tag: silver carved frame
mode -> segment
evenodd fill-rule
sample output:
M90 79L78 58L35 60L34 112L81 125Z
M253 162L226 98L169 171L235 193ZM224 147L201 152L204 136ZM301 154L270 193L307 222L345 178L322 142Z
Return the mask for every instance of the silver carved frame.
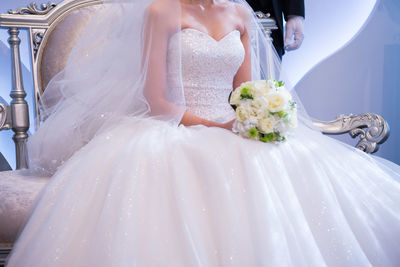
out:
M33 3L24 8L9 11L9 14L0 14L0 27L7 28L10 37L8 41L11 47L12 61L12 73L13 79L11 93L12 100L10 104L0 102L0 130L13 130L15 134L13 138L16 148L16 169L24 169L28 168L28 163L26 147L26 141L28 137L29 122L28 105L25 100L26 94L23 86L19 45L20 45L19 32L19 28L28 29L30 38L30 44L34 89L36 118L38 118L39 112L38 100L42 91L40 77L41 61L43 52L42 49L42 44L46 42L53 29L57 26L58 22L73 11L79 8L103 3L103 0L66 0L57 5L51 2L39 6ZM359 115L339 116L336 120L329 122L325 122L314 120L314 125L318 127L324 134L341 134L348 133L354 138L359 136L360 139L356 147L368 153L373 153L377 151L380 144L386 141L389 135L389 127L387 123L381 116L374 114L363 114ZM267 35L270 36L271 32L277 28L275 21L267 14L257 12L257 16Z
M20 48L19 29L27 29L29 33L30 50L32 65L32 71L34 87L34 91L36 118L39 116L39 107L38 102L41 92L41 83L39 74L43 50L41 45L45 42L52 31L63 18L75 10L84 7L103 3L103 0L66 0L57 5L51 2L37 6L35 2L26 7L15 10L9 10L8 14L0 14L0 27L8 29L9 37L8 41L11 47L12 63L12 87L10 95L12 99L10 104L0 102L0 130L13 130L15 134L13 138L16 148L16 169L25 169L29 168L26 148L27 132L29 128L29 111L27 102L25 101L26 93L24 89L21 69ZM38 118L35 126L39 127Z

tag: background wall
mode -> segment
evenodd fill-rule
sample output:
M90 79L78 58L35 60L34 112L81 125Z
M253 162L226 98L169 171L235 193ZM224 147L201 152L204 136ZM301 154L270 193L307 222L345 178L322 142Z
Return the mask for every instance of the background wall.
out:
M377 3L370 17L357 36L350 41L347 45L318 64L297 83L297 91L311 116L323 120L331 120L340 114L356 114L370 112L381 114L389 123L391 127L391 135L389 139L377 154L400 164L400 104L400 54L400 4L399 0L382 0ZM301 57L308 58L313 56L310 47L317 49L326 46L325 42L332 44L330 39L315 41L311 39L319 37L309 37L318 22L319 16L307 17L305 46L297 52L289 53L284 60L287 67L293 68L302 62ZM351 21L346 24L341 23L338 31L336 31L335 36L348 30L345 25L352 25ZM349 137L334 137L352 144L356 143ZM312 9L314 0L308 1L308 7ZM316 12L311 10L311 15ZM339 16L340 20L344 19Z
M392 160L400 164L400 106L396 106L400 99L400 26L400 0L339 0L335 1L323 0L305 0L306 4L305 38L302 49L288 53L284 56L283 65L289 75L289 82L296 84L297 90L311 116L323 120L332 120L339 114L373 112L381 114L389 121L392 129L392 134L387 143L382 148L379 155ZM6 30L0 30L0 96L9 101L9 94L11 86L10 61L10 54L7 42L8 36ZM28 95L27 99L32 109L32 81L27 42L27 34L24 30L21 34L22 44L21 48L23 65L24 85ZM12 133L2 131L0 135L0 150L14 168L15 164L14 145L11 138ZM5 13L10 8L14 9L28 5L33 0L0 0L0 12ZM351 144L355 143L348 137L337 137ZM48 1L36 1L39 3Z

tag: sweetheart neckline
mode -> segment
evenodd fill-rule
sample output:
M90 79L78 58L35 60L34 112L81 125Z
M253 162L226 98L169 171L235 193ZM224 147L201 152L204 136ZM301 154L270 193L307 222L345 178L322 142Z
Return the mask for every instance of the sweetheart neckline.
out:
M189 30L197 32L202 34L208 37L217 43L219 43L225 39L233 33L235 32L239 32L240 34L239 30L235 29L224 35L221 39L217 40L213 37L207 33L203 32L204 31L196 30L198 29L187 27L189 28L182 28L180 32L186 31Z

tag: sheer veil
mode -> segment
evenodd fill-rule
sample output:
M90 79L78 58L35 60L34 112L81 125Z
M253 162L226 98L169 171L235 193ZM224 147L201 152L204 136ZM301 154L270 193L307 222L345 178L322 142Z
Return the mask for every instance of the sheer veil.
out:
M180 62L181 54L180 47L176 47L168 54L153 51L166 51L168 40L172 35L180 39L181 28L181 0L106 0L104 4L96 10L71 53L66 68L52 79L41 98L41 126L28 142L28 146L31 168L54 173L58 167L97 134L114 125L127 116L143 119L158 119L177 127L185 110L185 101L183 88L182 81L182 66L178 67L176 72L167 74L167 61L172 57L178 57L173 62ZM272 45L248 4L242 0L234 0L235 5L247 10L250 18L247 24L247 30L251 35L252 79L280 78L280 61ZM174 84L169 83L168 75L177 75ZM160 20L165 28L158 27ZM166 42L159 42L163 37Z

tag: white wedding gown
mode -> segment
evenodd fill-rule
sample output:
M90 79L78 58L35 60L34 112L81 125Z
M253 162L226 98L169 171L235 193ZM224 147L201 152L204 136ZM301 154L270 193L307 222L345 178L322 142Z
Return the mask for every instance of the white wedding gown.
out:
M394 179L399 173L388 168L384 170L373 157L301 125L284 144L268 144L241 138L229 131L219 128L172 126L163 121L127 117L115 127L95 137L61 166L42 192L10 258L8 266L86 266L127 266L150 267L154 266L205 267L235 266L239 267L280 266L385 267L400 266L400 183ZM211 121L234 113L226 100L232 88L232 80L244 57L244 51L238 31L233 31L218 41L206 34L193 29L183 29L182 34L182 54L183 80L188 111ZM168 58L169 85L174 86L174 69L179 63ZM169 43L169 56L175 51L180 39L173 36Z

